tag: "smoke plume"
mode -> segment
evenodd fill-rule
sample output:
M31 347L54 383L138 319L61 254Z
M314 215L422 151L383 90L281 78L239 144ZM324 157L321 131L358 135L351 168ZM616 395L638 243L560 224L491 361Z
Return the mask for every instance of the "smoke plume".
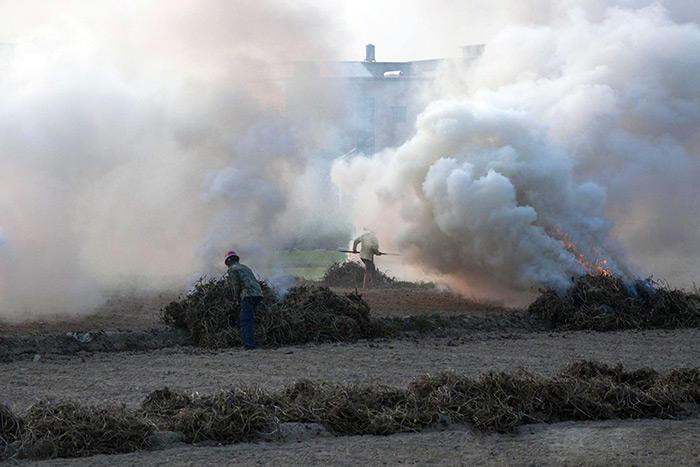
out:
M603 268L626 276L655 275L685 287L698 274L700 234L700 159L699 8L694 1L606 0L415 2L412 14L446 32L385 28L407 51L404 60L445 56L418 50L420 45L487 43L481 55L469 65L431 81L412 104L422 110L408 141L374 154L344 155L353 147L342 140L348 129L337 126L348 106L342 89L319 88L312 79L296 98L308 105L287 110L280 70L296 62L337 61L353 30L369 23L362 4L352 26L342 20L351 2L180 0L162 3L71 0L0 2L0 234L0 321L93 311L104 298L102 292L127 281L159 280L182 285L190 278L224 273L222 254L232 248L263 277L285 279L284 271L268 268L267 253L282 248L336 248L351 240L352 230L371 225L385 251L402 252L392 260L392 274L443 281L469 294L516 301L541 285L563 286L590 268ZM379 257L382 270L389 259Z
M338 229L329 222L292 222L317 194L317 167L306 158L317 142L298 125L280 123L283 101L273 65L288 61L329 59L336 34L315 10L279 2L179 0L165 4L148 2L82 1L2 3L0 15L3 33L12 38L0 51L0 320L14 320L41 315L74 314L95 308L103 298L100 294L124 281L141 282L154 277L182 285L189 274L222 273L221 253L241 245L270 249L294 227L300 237L311 229L331 237ZM312 188L296 189L307 181ZM310 116L304 123L310 127L314 122Z
M422 273L443 276L449 283L475 295L517 299L540 285L565 287L575 275L599 267L628 277L657 274L678 280L678 270L697 274L697 247L700 243L700 189L696 181L700 173L698 80L700 29L697 24L681 24L673 21L661 3L641 8L570 9L547 24L508 27L488 42L480 58L462 73L462 79L432 83L432 88L450 97L431 103L417 120L415 136L403 145L370 155L336 161L332 178L356 198L356 217L371 224Z

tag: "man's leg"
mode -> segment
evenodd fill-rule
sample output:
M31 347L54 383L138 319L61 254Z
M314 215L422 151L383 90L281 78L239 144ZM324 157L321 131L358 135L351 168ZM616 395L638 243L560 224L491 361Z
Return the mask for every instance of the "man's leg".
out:
M363 288L367 288L367 287L372 285L374 280L374 262L363 258L362 261L365 267L363 279Z
M367 286L369 270L369 261L363 258L361 260L364 266L363 281L363 288L364 290Z
M261 297L244 297L241 302L241 309L239 317L240 327L243 344L246 349L256 349L256 343L254 335L254 314L255 308L261 299Z

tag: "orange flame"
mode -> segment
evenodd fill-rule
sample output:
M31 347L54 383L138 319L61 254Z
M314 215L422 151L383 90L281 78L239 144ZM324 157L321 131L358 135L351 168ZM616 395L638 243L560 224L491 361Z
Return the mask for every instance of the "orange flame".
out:
M587 261L582 253L579 252L576 246L567 233L563 232L558 226L555 230L555 238L562 242L565 249L574 255L577 261L583 265L594 274L601 274L605 276L613 276L612 272L607 265L608 260L602 257L599 250L595 249L593 251L595 258L593 261Z

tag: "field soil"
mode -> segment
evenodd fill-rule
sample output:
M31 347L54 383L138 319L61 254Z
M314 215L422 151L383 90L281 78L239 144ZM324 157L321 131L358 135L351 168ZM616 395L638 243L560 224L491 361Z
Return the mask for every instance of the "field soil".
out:
M420 377L446 370L473 377L492 371L513 371L521 368L547 376L578 360L594 360L611 365L620 363L628 370L647 367L662 371L675 367L700 366L700 329L611 332L553 332L511 319L524 311L479 303L445 292L420 288L359 290L370 305L372 316L407 316L419 314L468 315L475 317L469 326L455 331L358 342L259 349L251 352L236 348L216 351L191 347L181 335L163 338L170 330L159 321L158 311L178 295L170 291L157 293L128 290L116 292L104 306L87 317L9 325L0 323L0 401L20 415L37 401L46 398L55 402L69 400L89 405L138 407L149 392L164 388L204 395L243 385L255 385L268 389L282 388L301 378L344 383L379 383L403 388ZM696 414L676 419L614 420L527 425L514 434L486 434L465 426L449 426L422 432L382 436L333 437L318 425L286 424L269 441L218 446L167 442L158 450L120 455L101 455L83 459L19 460L18 465L258 465L686 465L700 465L700 416ZM123 340L127 343L90 348L88 340Z

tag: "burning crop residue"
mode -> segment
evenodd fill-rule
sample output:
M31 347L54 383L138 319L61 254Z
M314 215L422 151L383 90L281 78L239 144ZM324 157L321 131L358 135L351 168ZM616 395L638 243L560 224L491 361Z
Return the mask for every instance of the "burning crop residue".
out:
M473 296L499 299L519 305L530 299L529 292L538 287L569 288L573 278L586 273L620 275L626 280L637 275L662 277L679 286L690 287L689 275L697 274L698 214L698 175L700 171L697 132L697 81L689 71L698 66L695 51L700 29L673 21L659 3L653 7L634 9L611 8L598 18L577 14L542 26L530 25L504 31L486 44L482 54L465 70L462 89L449 76L430 87L446 91L417 117L414 135L400 147L385 149L373 155L354 155L335 162L331 175L340 188L358 201L354 206L358 223L378 225L378 235L405 253L401 259L411 267L443 278L452 287ZM595 44L581 49L578 43Z
M677 328L700 327L700 295L697 291L689 292L669 288L650 279L643 280L627 281L620 276L601 271L580 276L575 281L572 287L565 291L549 288L541 290L541 295L529 305L528 310L546 319L556 328L572 330L587 330L606 331L624 329Z
M593 257L589 258L581 252L569 235L557 227L551 235L553 238L557 238L563 245L565 250L573 254L578 262L593 274L600 274L606 276L613 276L614 274L611 268L611 264L607 258L603 257L599 249L594 247L589 249L593 252Z

